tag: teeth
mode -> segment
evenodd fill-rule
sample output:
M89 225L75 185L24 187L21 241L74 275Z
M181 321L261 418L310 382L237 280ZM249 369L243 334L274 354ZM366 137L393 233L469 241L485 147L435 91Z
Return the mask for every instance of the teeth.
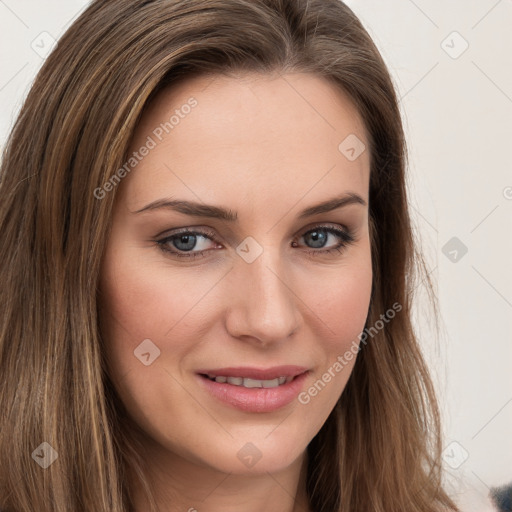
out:
M208 375L208 377L216 382L221 383L227 383L232 385L241 386L248 388L274 388L284 384L292 381L294 377L286 377L282 376L271 380L262 380L249 378L220 376Z
M275 378L277 379L269 380L265 380L261 381L262 383L262 387L265 388L274 388L279 386L279 378Z

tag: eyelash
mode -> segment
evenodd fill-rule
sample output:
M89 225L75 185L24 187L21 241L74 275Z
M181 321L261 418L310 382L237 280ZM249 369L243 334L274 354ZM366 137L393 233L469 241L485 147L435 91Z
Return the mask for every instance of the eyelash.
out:
M191 230L184 228L183 230L166 237L160 240L156 240L157 245L164 253L173 255L179 258L190 258L204 257L209 250L197 251L179 251L175 249L170 249L167 244L175 239L185 235L202 236L212 241L215 241L215 232L207 230ZM330 226L318 225L313 228L308 230L302 234L300 239L310 233L321 230L338 237L340 241L336 246L325 249L310 249L306 251L312 256L327 255L336 251L341 254L344 249L356 240L350 232Z

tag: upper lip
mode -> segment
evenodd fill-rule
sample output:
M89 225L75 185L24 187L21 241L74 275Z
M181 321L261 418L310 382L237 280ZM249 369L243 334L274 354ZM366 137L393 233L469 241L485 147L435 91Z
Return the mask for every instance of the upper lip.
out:
M295 377L309 370L308 368L294 365L283 365L264 369L252 367L233 367L209 369L200 370L196 373L214 377L218 376L233 377L243 377L260 380L272 380L281 377Z

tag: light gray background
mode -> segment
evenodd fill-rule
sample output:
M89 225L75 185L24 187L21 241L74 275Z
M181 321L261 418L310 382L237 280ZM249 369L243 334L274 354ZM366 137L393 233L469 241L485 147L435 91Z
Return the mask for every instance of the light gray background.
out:
M422 289L418 289L416 321L437 385L443 411L446 449L444 460L449 488L465 512L492 510L486 497L490 487L512 481L512 271L512 151L512 0L430 0L349 0L349 4L372 35L390 68L400 95L410 154L410 200L416 231L437 289L442 317L442 329L438 337L432 328ZM0 0L0 146L4 140L53 39L58 38L89 2L81 0Z

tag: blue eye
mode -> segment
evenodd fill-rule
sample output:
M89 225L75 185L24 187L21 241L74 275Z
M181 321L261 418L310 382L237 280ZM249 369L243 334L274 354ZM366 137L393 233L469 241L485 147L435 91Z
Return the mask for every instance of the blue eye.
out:
M181 258L189 258L204 257L209 250L207 247L209 242L215 246L215 232L206 230L189 230L185 228L179 232L166 237L156 242L160 249L166 253ZM342 229L329 226L318 226L313 229L306 231L298 240L308 240L309 248L305 251L313 255L326 255L336 251L342 254L342 249L354 242L354 238L351 233ZM335 243L329 247L325 248L331 236L335 238ZM294 240L291 247L299 247L298 243Z
M206 249L202 248L200 251L195 250L199 242L199 245L204 244L205 241L213 241L215 234L209 231L192 231L184 229L185 230L167 237L157 242L160 247L163 251L179 257L192 258L199 256L204 256Z
M309 238L312 244L312 249L321 249L319 250L309 250L308 252L313 255L324 255L332 253L334 251L341 253L345 247L354 242L354 237L347 231L341 229L328 226L319 226L311 230L308 230L301 238L305 239ZM333 247L324 248L328 240L330 235L339 240Z

